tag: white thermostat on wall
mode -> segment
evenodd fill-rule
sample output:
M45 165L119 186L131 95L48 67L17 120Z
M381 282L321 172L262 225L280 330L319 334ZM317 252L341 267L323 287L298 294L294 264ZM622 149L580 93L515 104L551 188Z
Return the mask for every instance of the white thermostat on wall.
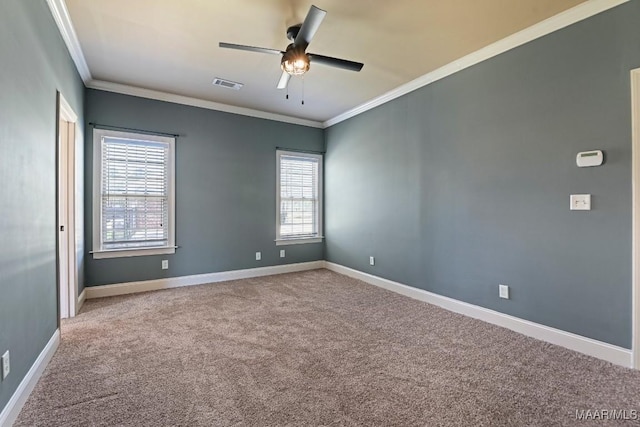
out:
M589 167L598 166L602 165L603 161L603 152L600 150L594 150L592 151L581 152L577 154L576 161L578 167Z

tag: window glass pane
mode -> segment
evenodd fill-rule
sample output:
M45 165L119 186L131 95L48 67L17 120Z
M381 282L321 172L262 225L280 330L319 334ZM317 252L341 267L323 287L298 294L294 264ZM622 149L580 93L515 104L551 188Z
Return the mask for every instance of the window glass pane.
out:
M101 231L102 249L113 249L167 246L169 241L169 167L170 143L132 139L126 139L104 136L102 140L101 191Z
M318 235L318 172L319 162L317 158L311 157L288 155L282 154L280 158L280 237L288 238L297 237L310 237Z

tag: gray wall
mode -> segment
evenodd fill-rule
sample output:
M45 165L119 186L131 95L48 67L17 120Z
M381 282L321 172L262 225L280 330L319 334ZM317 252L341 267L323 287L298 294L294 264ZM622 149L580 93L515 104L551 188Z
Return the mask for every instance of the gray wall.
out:
M318 260L323 260L323 243L275 247L276 146L319 151L324 147L323 130L164 102L93 90L86 90L86 121L100 124L179 134L176 145L176 242L179 247L174 255L164 255L94 260L89 254L86 259L86 284L90 286L241 269ZM87 126L85 141L86 166L85 199L86 249L92 249L92 126ZM169 259L169 270L161 270L161 259ZM279 249L286 249L286 259L279 258ZM262 261L255 261L256 251L262 251Z
M0 234L3 240L0 249L0 354L9 349L11 353L11 373L0 385L0 411L3 409L21 381L57 328L56 243L56 91L60 90L82 120L84 88L46 4L43 0L1 0L0 5L0 153Z
M640 2L633 1L493 58L326 130L325 189L326 258L330 261L453 298L627 348L631 346L631 156L630 70L640 66ZM577 168L574 159L579 150L601 149L606 152L606 165L596 168ZM591 212L569 212L569 194L592 193ZM512 300L498 299L499 283L511 285ZM368 256L376 256L376 266L368 266Z
M492 309L629 348L631 339L631 163L629 70L640 66L640 2L631 2L475 66L325 131L91 90L87 92L86 121L182 134L177 145L177 243L182 246L175 255L87 261L86 274L91 285L317 260L324 258L322 244L287 246L287 258L280 260L274 240L275 206L275 146L321 150L326 139L325 226L328 260ZM0 220L0 352L12 350L12 373L0 386L0 409L4 407L57 327L55 191L55 90L60 90L84 123L83 86L44 1L3 0L0 4L0 165L2 213ZM604 167L578 170L574 162L576 152L597 147L606 151L607 161ZM582 192L594 194L592 212L569 212L568 195ZM86 131L86 202L91 202L91 128ZM512 289L511 301L497 299L497 283L508 283ZM86 208L87 251L91 248L91 205ZM169 258L170 270L160 270L160 259ZM256 250L264 252L261 263L253 259ZM376 256L376 267L368 266L368 255Z

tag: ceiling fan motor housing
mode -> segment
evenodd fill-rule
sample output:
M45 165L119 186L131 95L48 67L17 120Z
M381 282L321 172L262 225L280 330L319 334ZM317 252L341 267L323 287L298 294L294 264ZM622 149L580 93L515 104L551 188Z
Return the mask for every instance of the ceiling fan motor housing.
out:
M303 24L299 24L288 27L286 35L288 39L292 41L294 41L298 34L302 25Z

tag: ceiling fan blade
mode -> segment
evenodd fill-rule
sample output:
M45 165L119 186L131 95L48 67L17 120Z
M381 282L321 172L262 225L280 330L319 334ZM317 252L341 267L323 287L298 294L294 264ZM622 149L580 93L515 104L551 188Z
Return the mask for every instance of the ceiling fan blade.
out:
M305 50L307 45L309 45L312 39L326 15L326 11L312 5L296 37L294 41L294 46L304 46Z
M285 71L283 71L277 86L278 89L284 89L286 88L291 77L292 76Z
M285 52L275 49L257 47L242 45L220 42L219 45L220 48L224 48L240 50L255 52L270 54L282 55Z
M364 64L362 63L347 60L331 57L309 53L308 56L312 63L317 63L330 66L344 69L359 72L363 68Z

